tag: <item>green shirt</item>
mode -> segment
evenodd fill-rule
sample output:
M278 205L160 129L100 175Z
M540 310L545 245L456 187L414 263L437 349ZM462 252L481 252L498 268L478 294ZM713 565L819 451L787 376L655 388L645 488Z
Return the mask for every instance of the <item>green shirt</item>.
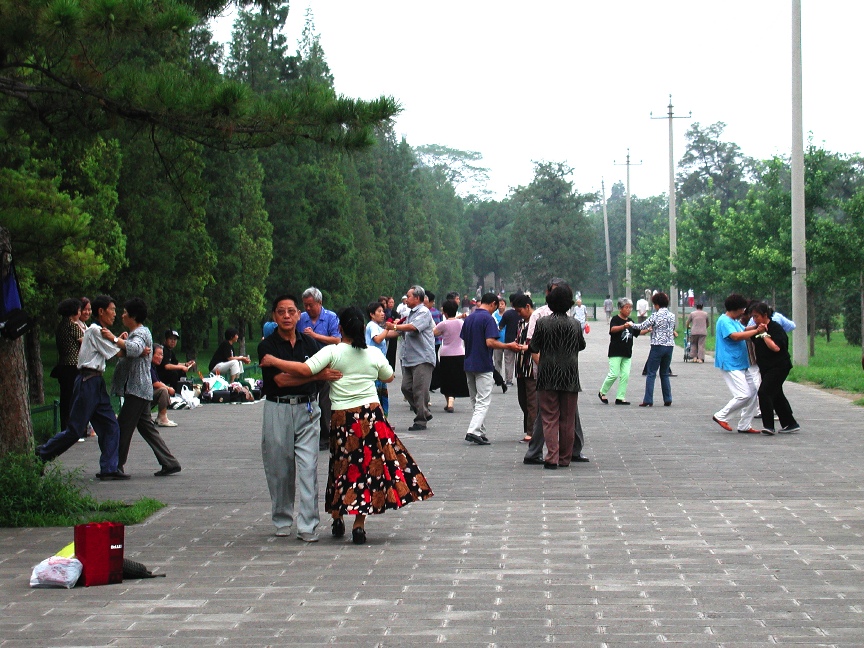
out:
M341 379L331 382L330 396L333 409L343 410L379 401L374 380L387 380L393 375L393 371L384 355L377 349L369 347L365 349L356 349L345 342L327 346L305 361L314 375L327 367L340 371L344 375Z

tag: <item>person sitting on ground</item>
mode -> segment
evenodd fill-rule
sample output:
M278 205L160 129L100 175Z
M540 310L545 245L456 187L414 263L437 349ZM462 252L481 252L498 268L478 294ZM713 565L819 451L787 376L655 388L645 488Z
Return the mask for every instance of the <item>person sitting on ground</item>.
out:
M175 389L161 380L158 373L158 367L162 364L164 351L163 346L155 343L151 362L150 373L153 386L153 398L151 403L151 407L157 407L157 413L156 424L161 427L176 427L177 423L168 419L167 411L170 404L170 398L176 394Z
M163 349L163 357L161 362L157 367L160 381L170 386L177 392L180 388L180 380L186 377L187 372L193 369L196 363L193 359L185 363L179 363L174 352L180 334L175 330L169 329L164 332L165 343Z
M232 327L225 330L224 340L217 349L211 359L209 366L209 370L216 375L229 376L231 382L236 382L244 372L243 363L249 364L250 360L249 356L240 356L235 354L233 346L239 338L239 331Z

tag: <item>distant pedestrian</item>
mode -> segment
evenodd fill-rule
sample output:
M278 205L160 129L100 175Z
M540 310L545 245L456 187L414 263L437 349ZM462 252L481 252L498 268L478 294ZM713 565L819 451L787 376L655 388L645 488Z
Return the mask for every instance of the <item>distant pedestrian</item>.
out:
M696 363L704 363L705 351L705 342L710 321L708 314L703 311L704 305L700 302L695 305L696 310L689 313L686 322L686 326L690 333L690 356Z
M606 317L607 325L611 320L612 316L614 307L613 301L608 293L604 302L604 312Z

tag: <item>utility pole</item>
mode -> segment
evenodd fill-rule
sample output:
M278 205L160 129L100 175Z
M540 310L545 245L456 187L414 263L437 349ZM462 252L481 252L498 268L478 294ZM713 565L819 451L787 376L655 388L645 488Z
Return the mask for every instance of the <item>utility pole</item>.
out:
M608 293L611 298L614 294L614 290L611 269L611 252L609 234L609 230L607 210L607 205L605 193L605 185L604 180L601 176L601 183L602 201L604 225L605 241L607 278L608 288Z
M625 297L632 299L631 292L632 288L631 273L632 239L631 213L630 174L630 166L635 165L641 165L642 161L636 164L630 162L630 155L628 147L625 164L626 168L626 231L625 264ZM613 160L613 165L621 165L616 162Z
M804 165L803 144L803 100L801 32L801 0L792 0L792 140L791 163L791 219L792 303L793 319L796 325L793 335L793 360L795 365L804 366L809 365L807 296L806 281L805 217Z
M692 110L687 117L674 117L672 101L670 93L667 117L653 117L653 113L649 113L650 119L668 119L669 137L669 227L670 249L670 273L673 277L669 295L671 312L677 317L678 297L678 291L674 276L676 271L674 264L674 258L677 253L676 199L676 193L674 169L673 140L673 119L690 119L692 115Z

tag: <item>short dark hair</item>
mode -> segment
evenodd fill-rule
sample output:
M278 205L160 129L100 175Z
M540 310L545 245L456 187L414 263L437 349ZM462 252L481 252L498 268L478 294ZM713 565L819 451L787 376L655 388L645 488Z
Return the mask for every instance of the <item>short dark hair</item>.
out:
M510 294L508 298L511 305L516 297L524 294L521 290L517 290L516 292Z
M566 283L562 278L558 277L553 277L547 285L547 292L551 292L554 288L554 287L559 286Z
M68 298L63 300L58 304L57 313L59 316L67 317L78 314L82 308L82 304L80 300L76 298Z
M695 306L696 308L700 310L704 308L704 304L700 302L697 302Z
M483 294L480 301L481 304L497 304L499 299L496 294L491 292L486 292L488 293Z
M658 292L652 296L652 303L660 307L660 308L664 308L669 306L669 298L667 294L663 292Z
M450 291L452 292L448 292L445 298L447 300L454 300L455 302L455 299L459 298L459 293L455 291Z
M106 310L112 303L116 303L114 299L109 295L100 295L92 299L91 306L93 313L98 319L99 310Z
M435 301L435 294L430 291L426 291L426 295L425 293L426 298L428 298L429 302L432 303Z
M274 300L273 299L271 312L275 312L278 306L281 301L290 300L294 303L295 307L302 303L292 294L286 294L288 293L277 296Z
M237 328L230 327L225 331L224 338L226 341L230 341L232 339L236 336L239 336L239 332Z
M363 349L367 348L365 337L363 314L357 306L349 306L342 309L338 314L339 322L344 334L352 340L351 347L358 349Z
M514 309L519 309L524 308L530 305L533 309L533 303L530 297L524 293L520 293L513 296L511 302Z
M573 294L571 289L565 284L554 287L547 297L546 303L553 313L564 314L574 305Z
M739 294L733 293L726 298L724 302L724 306L727 312L733 311L746 308L748 303L746 298Z
M769 305L765 303L758 303L753 305L751 309L751 313L757 313L761 315L769 318L773 315L773 311Z
M380 301L372 301L367 306L367 314L370 318L379 308L383 309L384 307Z
M138 323L141 324L147 319L148 311L146 304L140 297L129 299L123 306L127 314Z
M452 318L456 316L458 310L458 306L454 299L447 299L442 305L441 310L448 318Z

